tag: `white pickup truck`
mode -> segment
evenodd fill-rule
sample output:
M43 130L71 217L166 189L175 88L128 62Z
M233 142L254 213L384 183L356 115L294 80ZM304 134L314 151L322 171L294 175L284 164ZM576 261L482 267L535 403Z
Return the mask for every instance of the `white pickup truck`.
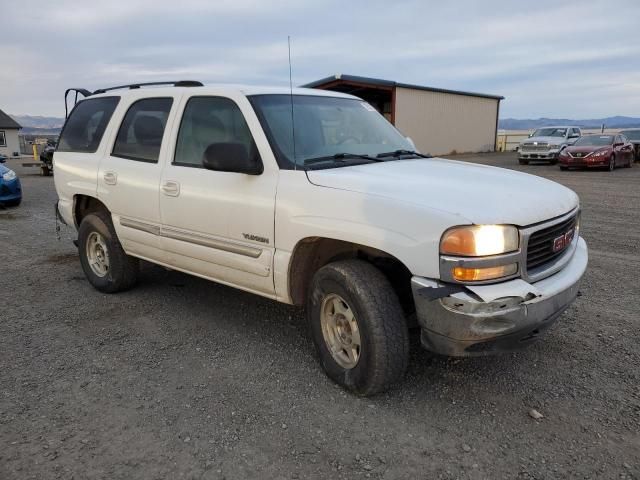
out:
M95 91L77 103L66 121L54 158L58 214L64 222L77 228L80 263L90 283L101 292L117 292L135 285L140 259L232 286L288 304L305 305L311 333L323 368L331 379L361 396L380 392L402 378L409 359L409 329L418 324L423 346L436 353L457 356L479 355L519 348L535 339L573 302L587 264L587 246L578 233L580 210L577 194L554 182L513 171L429 157L413 151L413 145L365 101L349 95L312 89L206 86L188 81L157 88L135 85Z

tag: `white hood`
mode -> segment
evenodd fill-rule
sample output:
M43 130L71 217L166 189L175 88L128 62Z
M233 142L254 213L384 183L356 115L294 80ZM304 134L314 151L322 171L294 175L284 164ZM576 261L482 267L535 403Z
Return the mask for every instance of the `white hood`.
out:
M435 158L429 159L401 160L330 169L308 171L308 179L315 185L384 197L429 208L448 212L462 217L472 224L510 224L524 226L554 218L570 211L578 206L579 200L573 191L557 183L539 177L505 169L456 161Z

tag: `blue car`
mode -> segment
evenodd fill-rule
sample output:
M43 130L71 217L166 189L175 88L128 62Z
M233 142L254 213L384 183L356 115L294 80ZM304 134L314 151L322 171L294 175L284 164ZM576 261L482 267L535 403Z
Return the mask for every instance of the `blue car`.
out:
M22 190L20 181L15 172L4 165L0 162L0 205L7 206L15 206L19 205L22 199Z

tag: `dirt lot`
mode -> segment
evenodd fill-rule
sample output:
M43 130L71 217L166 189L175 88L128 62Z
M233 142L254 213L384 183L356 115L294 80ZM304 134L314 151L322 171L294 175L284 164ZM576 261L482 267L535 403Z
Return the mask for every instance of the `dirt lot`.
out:
M85 281L73 244L74 231L64 226L56 241L53 203L56 197L52 181L10 162L22 176L25 198L21 207L0 212L0 479L73 479L410 478L640 478L640 367L639 320L640 166L614 171L562 172L548 165L518 166L513 154L460 158L525 171L561 182L579 193L583 207L583 234L590 248L590 265L578 299L543 340L525 351L504 356L457 360L433 356L422 350L414 337L410 369L404 382L392 392L369 399L355 398L332 384L318 367L300 310L189 276L146 265L138 288L112 297L98 293ZM534 407L545 416L535 421L527 413Z

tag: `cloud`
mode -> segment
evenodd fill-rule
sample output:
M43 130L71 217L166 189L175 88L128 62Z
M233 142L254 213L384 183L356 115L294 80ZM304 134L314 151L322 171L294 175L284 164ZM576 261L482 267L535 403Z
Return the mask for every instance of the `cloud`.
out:
M619 114L637 115L640 110L639 64L640 44L635 38L636 19L640 16L640 4L634 0L558 2L546 0L525 3L493 0L448 2L422 1L329 1L191 0L119 0L94 4L73 0L29 0L4 4L0 27L3 32L0 108L11 113L61 114L63 90L71 86L95 88L130 82L190 78L207 82L287 84L288 80L287 34L293 37L292 59L295 84L299 84L340 72L433 86L506 95L501 111L503 116L599 116Z

